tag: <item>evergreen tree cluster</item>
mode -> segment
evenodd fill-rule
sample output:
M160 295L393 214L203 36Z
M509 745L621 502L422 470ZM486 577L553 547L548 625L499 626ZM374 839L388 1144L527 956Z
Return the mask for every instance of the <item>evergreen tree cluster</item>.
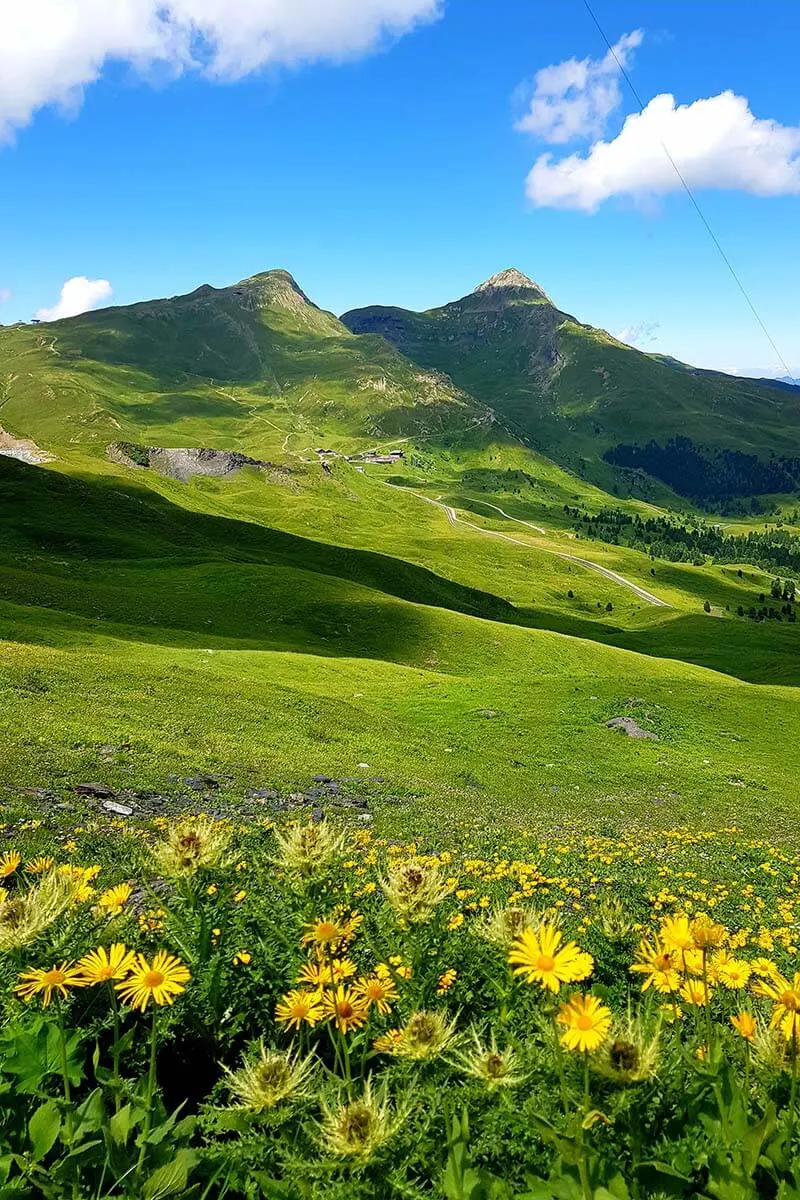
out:
M603 458L614 466L647 473L667 484L677 492L707 506L743 497L753 497L775 493L791 493L800 489L800 459L774 456L765 461L754 455L732 450L695 446L689 437L675 436L663 446L652 440L644 446L633 444L620 444L607 450Z

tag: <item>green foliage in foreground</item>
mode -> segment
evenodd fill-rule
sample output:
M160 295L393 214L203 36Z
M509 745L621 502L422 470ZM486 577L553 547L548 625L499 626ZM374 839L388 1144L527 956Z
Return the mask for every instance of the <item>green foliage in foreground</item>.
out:
M797 857L731 829L714 834L682 830L614 838L540 827L510 838L455 831L465 849L386 841L363 830L339 833L324 824L274 829L268 820L244 826L195 817L140 826L92 819L77 827L63 816L22 820L5 810L10 850L0 861L0 1015L0 1196L155 1200L159 1196L342 1200L573 1200L670 1196L711 1200L794 1197L800 1176L800 1138L796 1120ZM596 997L599 1014L586 1052L570 1048L564 1005L574 995ZM76 959L123 942L142 956L107 983ZM508 959L555 927L563 937L548 962L515 976ZM633 962L647 962L658 930L672 964L631 974ZM672 914L706 911L717 925L671 923ZM745 1039L730 1021L744 1011L755 1023ZM21 975L34 981L25 1004L15 993ZM563 977L550 991L538 982L538 970ZM578 963L565 940L576 939L584 955ZM703 953L699 930L710 930L711 948Z

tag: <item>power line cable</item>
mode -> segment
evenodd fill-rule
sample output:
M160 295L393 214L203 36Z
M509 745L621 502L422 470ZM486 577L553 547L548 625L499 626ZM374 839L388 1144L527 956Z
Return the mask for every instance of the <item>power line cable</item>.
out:
M659 134L659 142L665 154L676 173L700 220L711 239L782 367L791 381L797 382L728 256L710 224L694 194L664 140ZM628 72L600 23L588 0L583 0L584 5L600 35L614 59L621 73L639 106L640 114L644 112L645 105Z

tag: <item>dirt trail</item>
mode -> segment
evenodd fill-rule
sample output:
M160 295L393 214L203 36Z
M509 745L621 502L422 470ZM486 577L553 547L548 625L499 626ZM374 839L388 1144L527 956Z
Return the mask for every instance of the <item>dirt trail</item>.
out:
M671 607L668 603L613 570L577 556L543 547L538 547L546 552L576 563L600 574L612 581L628 589L645 602L657 607ZM461 524L487 536L495 537L527 549L531 548L530 543L497 531L486 529L459 516L454 508L444 503L440 498L436 499L424 495L411 489L384 481L386 486L416 497L443 510L451 526ZM488 507L495 509L508 519L527 526L542 534L547 534L543 528L510 516L496 505L488 504ZM477 501L484 504L488 502Z

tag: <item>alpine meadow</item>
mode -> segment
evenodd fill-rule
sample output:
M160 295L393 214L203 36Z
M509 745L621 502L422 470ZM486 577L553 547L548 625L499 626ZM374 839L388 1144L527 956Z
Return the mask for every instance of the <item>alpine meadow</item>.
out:
M109 256L130 300L141 277L216 280L249 246L250 268L317 255L329 294L353 297L374 279L380 303L329 312L283 267L166 298L113 304L109 280L73 275L55 306L0 325L0 1200L783 1200L800 1199L800 843L795 790L800 769L800 387L781 355L778 306L761 309L727 255L746 205L796 229L800 130L755 116L733 91L688 103L680 90L626 107L635 53L703 88L677 50L716 21L707 3L692 15L622 0L537 17L504 0L496 7L416 0L154 4L103 15L85 0L8 4L0 38L0 141L4 170L37 189L47 163L90 207L41 216L8 198L9 267L0 259L0 306L37 279L54 234L78 264ZM544 146L525 183L529 207L518 223L499 185L520 165L509 148L470 196L452 189L489 122L460 90L467 53L513 96L514 127ZM758 95L769 45L792 45L774 0L757 35L755 5L743 0L714 55ZM550 279L505 266L460 298L423 309L408 297L436 296L513 237L521 264L536 263L535 230ZM98 145L143 164L118 219L105 204L122 193L94 164ZM675 330L674 354L652 321L622 329L609 315L629 291ZM780 368L720 370L765 334ZM462 107L465 133L446 132L431 90ZM763 278L790 269L764 226ZM397 278L370 264L391 242ZM727 288L744 309L740 327L723 313ZM336 242L362 246L348 276ZM285 227L265 233L251 197ZM586 254L619 266L591 280ZM767 89L759 103L792 111Z

